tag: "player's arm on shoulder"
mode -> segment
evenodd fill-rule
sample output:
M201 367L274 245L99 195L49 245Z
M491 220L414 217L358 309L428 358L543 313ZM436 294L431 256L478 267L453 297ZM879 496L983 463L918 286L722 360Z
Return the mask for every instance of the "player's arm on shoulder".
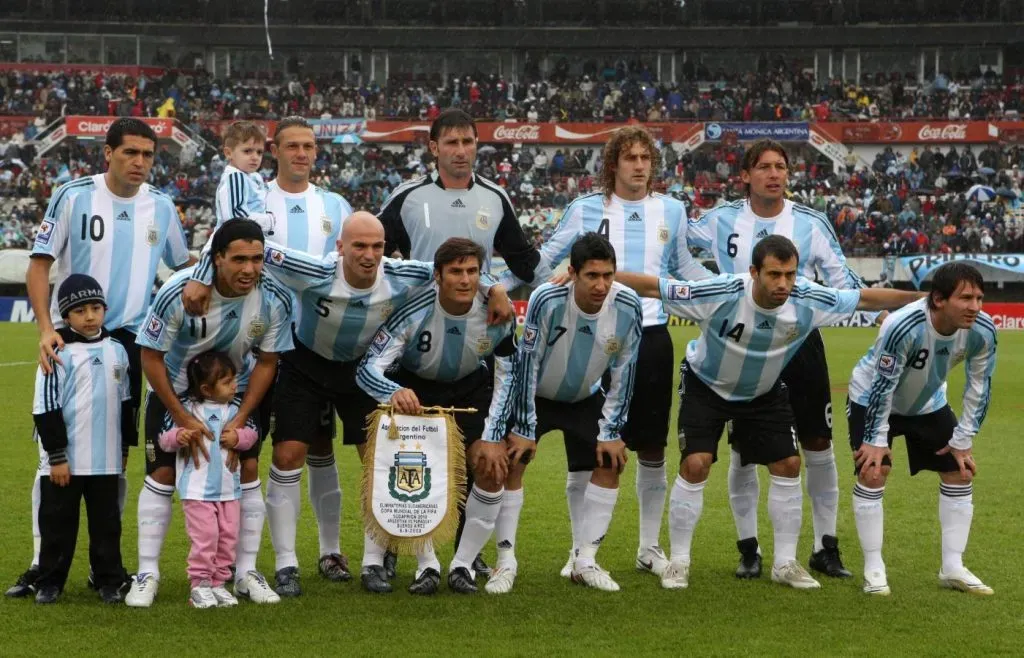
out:
M264 268L289 289L296 291L301 291L333 280L339 265L337 252L332 252L324 257L316 256L267 240L264 251Z
M681 281L664 278L656 278L659 294L655 296L663 301L665 312L699 323L710 317L721 303L730 301L745 294L744 279L726 274L710 279L695 281Z
M969 350L965 365L966 375L961 416L949 445L955 449L966 450L971 448L974 437L980 429L986 417L991 397L993 376L996 363L997 336L995 327L990 317L982 312L976 320L969 339Z
M432 262L413 260L401 260L384 257L384 271L386 275L402 285L411 288L427 288L433 285L434 279L434 267Z
M717 223L717 210L711 210L695 220L684 218L686 222L685 229L680 232L685 232L685 238L689 244L705 250L711 250Z
M847 294L855 292L859 293L859 301L855 310L870 311L880 311L897 309L925 297L927 293L916 291L905 291L896 289L876 288L862 288L855 291L841 291Z

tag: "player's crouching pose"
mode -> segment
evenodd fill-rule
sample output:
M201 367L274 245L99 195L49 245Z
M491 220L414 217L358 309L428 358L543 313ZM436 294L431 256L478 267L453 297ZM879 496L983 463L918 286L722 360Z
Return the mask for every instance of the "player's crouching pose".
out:
M511 363L515 347L515 319L489 326L487 303L479 289L481 268L485 261L484 248L466 238L448 238L437 250L434 257L434 279L438 285L412 298L392 314L377 333L357 373L356 383L379 402L393 404L399 413L419 414L422 406L471 407L478 411L457 416L465 440L467 465L475 474L466 505L466 525L448 573L449 588L460 593L477 592L472 564L492 533L502 502L508 463L503 435L510 386L502 386L511 376ZM384 566L384 551L367 535L361 576L364 589L375 592L390 592L392 588ZM419 567L409 591L416 594L435 594L440 578L440 564L429 545L418 555ZM495 366L493 378L483 360L493 353Z
M881 553L883 533L883 495L891 464L890 447L895 436L905 435L911 476L924 469L939 473L939 511L942 563L938 576L941 586L987 596L994 591L963 566L962 556L967 544L973 514L972 483L977 471L971 445L985 418L990 400L992 377L996 361L996 330L991 317L982 311L983 279L977 269L962 263L950 263L936 270L929 296L887 317L873 346L855 367L850 384L847 416L858 479L853 492L853 510L864 557L865 593L887 596L890 592ZM958 422L946 399L947 375L963 360L966 371L962 416Z
M678 427L681 453L681 466L670 496L671 563L661 578L664 589L688 588L692 537L703 508L703 492L724 426L729 421L741 422L756 430L736 434L733 443L744 463L767 464L771 477L767 509L775 530L772 580L801 590L820 587L795 558L802 519L802 495L797 439L786 385L778 379L781 371L815 328L831 325L861 310L893 309L920 298L917 293L888 290L842 290L826 288L797 277L798 253L794 243L784 237L772 234L754 247L749 274L723 276L699 282L682 282L631 273L618 273L617 278L643 296L663 299L667 312L699 322L702 335L689 343L681 369Z

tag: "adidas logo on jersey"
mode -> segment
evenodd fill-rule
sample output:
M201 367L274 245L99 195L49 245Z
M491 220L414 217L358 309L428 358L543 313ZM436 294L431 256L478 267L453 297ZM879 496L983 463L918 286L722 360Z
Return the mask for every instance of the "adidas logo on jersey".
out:
M451 208L461 209L465 209L466 207L465 205L461 199L457 199L451 203Z
M122 211L121 213L117 215L116 220L121 221L131 221L130 217L126 211Z
M446 333L450 335L461 336L462 332L457 328L459 327L454 327L449 328Z
M219 417L215 414L211 414L211 416L207 419L211 422L219 422Z
M592 331L588 325L583 325L578 331L583 334L588 335L593 335Z
M769 234L766 228L761 230L754 236L758 239L762 239L767 238Z
M298 204L294 206L289 210L290 215L291 214L301 214L305 212L303 208L299 205Z
M937 351L937 355L944 356L948 356L950 352L949 351L947 347L943 347Z
M366 305L364 301L360 299L356 299L358 300L354 300L350 301L348 305L352 307L361 308L365 307Z
M628 218L627 221L632 222L637 222L642 221L642 217L638 213L634 211Z
M772 329L772 325L768 320L764 320L756 327L759 329L768 330Z
M234 309L233 309L232 310L231 309L225 318L229 320L234 319L238 319L238 315Z
M102 365L102 360L98 357L94 357L92 361L92 365Z

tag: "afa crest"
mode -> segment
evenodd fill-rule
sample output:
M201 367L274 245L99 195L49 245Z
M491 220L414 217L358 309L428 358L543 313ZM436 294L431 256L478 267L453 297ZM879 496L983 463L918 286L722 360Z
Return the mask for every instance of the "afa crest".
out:
M616 336L612 335L613 336L609 336L605 342L605 346L604 350L607 355L611 355L617 353L621 348L621 343Z
M152 247L156 246L159 240L159 233L156 226L157 225L150 223L147 228L146 238L147 244Z
M663 224L658 226L657 232L657 236L658 242L662 244L666 244L669 240L669 228Z
M333 225L329 217L325 214L320 217L321 229L324 235L327 236L331 235L333 229Z
M427 458L425 453L420 451L399 451L394 454L394 466L390 467L388 487L391 497L402 502L417 502L429 496L431 485L431 469L427 467Z

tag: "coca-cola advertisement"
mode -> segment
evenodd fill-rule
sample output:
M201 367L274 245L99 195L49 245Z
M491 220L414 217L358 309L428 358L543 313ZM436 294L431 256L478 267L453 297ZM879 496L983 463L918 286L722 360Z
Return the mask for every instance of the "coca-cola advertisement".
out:
M481 141L522 143L531 142L535 143L540 141L541 135L541 124L497 124L491 129L490 139L484 139L484 135L481 135Z
M990 121L962 121L958 122L938 121L923 122L831 123L817 123L816 127L844 144L883 144L887 143L908 144L939 144L999 142L1005 134L1015 135L1024 129L1024 122Z

